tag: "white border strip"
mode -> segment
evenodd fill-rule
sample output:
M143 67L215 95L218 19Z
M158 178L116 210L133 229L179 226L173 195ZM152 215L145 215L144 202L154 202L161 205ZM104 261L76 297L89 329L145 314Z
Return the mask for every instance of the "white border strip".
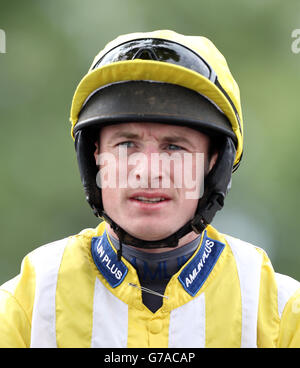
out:
M116 297L102 284L98 278L96 278L94 294L93 317L93 323L91 347L94 348L127 348L128 328L128 305Z
M56 307L55 302L58 273L65 248L68 242L68 238L67 238L46 245L41 247L29 254L29 258L34 267L36 274L36 283L34 304L33 308L31 340L31 348L57 348L56 335Z
M241 348L253 348L257 347L257 324L259 300L260 283L262 260L262 255L257 251L253 245L232 237L226 235L226 238L235 258L240 283L242 310L242 323L241 344Z
M279 317L281 318L283 312L287 302L300 287L300 283L294 279L288 276L277 273L275 273L276 283L277 281L278 293L278 309Z
M203 293L191 301L171 311L169 330L169 348L205 348L205 294Z

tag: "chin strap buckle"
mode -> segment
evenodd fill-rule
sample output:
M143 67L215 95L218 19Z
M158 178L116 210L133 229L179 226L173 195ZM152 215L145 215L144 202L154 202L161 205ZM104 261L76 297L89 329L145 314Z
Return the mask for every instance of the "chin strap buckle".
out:
M196 214L191 223L191 226L194 232L199 233L199 234L203 232L206 227L212 220L216 212L223 208L224 202L224 195L221 193L215 193L210 196L210 197L204 209L199 211L200 213L201 214Z
M207 223L205 221L204 217L200 215L196 215L191 222L191 227L194 232L198 234L201 234L205 229L207 225Z

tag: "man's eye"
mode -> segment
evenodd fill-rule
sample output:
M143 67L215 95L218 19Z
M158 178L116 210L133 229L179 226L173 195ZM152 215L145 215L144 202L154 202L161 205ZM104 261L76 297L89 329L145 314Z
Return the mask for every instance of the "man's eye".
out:
M168 144L167 149L173 151L181 150L184 149L180 146L173 144Z
M121 142L117 145L123 147L130 148L134 147L134 142L130 141L123 141L125 142Z

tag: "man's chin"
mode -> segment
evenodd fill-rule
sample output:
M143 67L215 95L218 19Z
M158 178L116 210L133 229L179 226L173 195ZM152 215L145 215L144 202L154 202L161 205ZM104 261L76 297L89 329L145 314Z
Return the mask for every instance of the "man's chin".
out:
M120 226L129 234L134 237L142 240L149 241L155 241L164 239L170 236L175 233L178 229L179 225L176 220L176 226L169 221L167 221L166 217L162 218L152 218L150 217L144 218L133 216L129 216L123 220L113 220ZM112 230L110 227L110 233Z
M168 232L168 227L164 227L156 225L151 226L151 224L147 225L141 226L128 227L124 228L128 233L136 238L141 239L147 241L155 241L160 240L166 238L171 235L177 230L175 228L174 232L171 228Z

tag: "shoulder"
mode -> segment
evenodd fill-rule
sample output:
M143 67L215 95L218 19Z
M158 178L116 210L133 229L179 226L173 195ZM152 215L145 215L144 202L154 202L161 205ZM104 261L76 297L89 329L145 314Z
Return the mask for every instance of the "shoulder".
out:
M253 244L235 237L225 234L218 232L217 230L210 226L209 231L210 236L226 244L229 254L231 254L235 261L236 266L239 273L245 272L248 274L252 272L260 272L261 266L268 266L272 267L269 257L263 249Z
M83 230L79 234L70 236L41 246L35 249L24 257L21 266L20 273L15 277L0 286L0 341L1 339L1 334L12 338L11 346L23 346L23 342L26 346L29 344L28 339L33 313L37 300L48 299L44 296L55 292L58 279L61 272L62 263L65 259L66 266L63 271L68 273L81 267L83 262L87 259L86 255L89 253L90 245L90 241L93 236L97 236L97 228ZM19 343L17 336L21 336L24 341Z
M261 291L265 288L270 290L267 292L270 293L272 288L273 293L277 295L278 311L280 318L287 303L300 288L300 283L296 280L288 276L280 274L275 272L270 259L265 250L253 244L226 234L220 234L214 229L213 229L217 234L229 248L231 253L235 260L236 267L240 277L240 281L245 280L249 283L256 279L260 281L259 284Z
M21 266L20 274L0 286L0 290L3 290L18 298L25 294L20 290L27 290L27 295L30 289L34 289L38 280L45 278L57 277L58 272L63 258L68 250L68 257L82 257L83 253L88 253L90 241L93 236L97 236L98 228L95 229L86 229L77 234L43 245L35 249L26 255L23 259ZM28 294L34 294L34 290L32 292Z
M91 238L97 234L97 229L83 229L80 233L73 235L67 237L44 245L37 248L28 254L25 258L23 262L27 261L34 267L35 271L43 274L58 271L63 258L67 252L69 257L78 257L85 253L89 251L89 249Z
M262 248L234 237L228 235L224 235L226 242L229 246L235 259L240 274L242 273L246 274L245 279L249 278L252 279L256 274L259 279L260 295L272 295L276 296L274 304L277 304L277 311L279 319L281 320L284 314L290 312L295 313L296 309L300 319L300 282L289 276L275 272L270 259L267 254Z
M58 264L61 258L69 238L65 238L60 240L43 245L35 249L29 253L23 258L19 275L8 281L0 286L0 290L4 290L9 293L13 295L17 293L21 283L25 286L34 285L37 273L43 270L44 273L56 264Z
M300 283L296 280L286 275L283 275L274 271L271 261L268 255L264 249L248 242L239 239L228 235L223 235L232 252L235 257L245 266L255 263L260 264L261 273L269 269L269 276L273 278L277 288L278 294L278 299L279 309L281 310L286 300L294 294L300 287Z
M247 300L252 299L257 301L257 306L253 305L251 306L257 310L257 318L258 324L257 335L260 346L295 347L300 347L300 283L296 280L289 276L280 274L274 271L272 264L267 254L263 249L252 244L228 235L222 235L224 240L228 246L235 261L237 271L240 282L242 300Z
M280 318L288 305L288 304L292 304L292 312L298 313L300 318L300 282L288 276L277 273L276 272L275 276L278 289L278 309Z
M276 274L276 277L278 285L278 308L280 316L280 325L279 336L277 346L280 347L285 348L289 347L298 348L300 347L300 283L293 279L287 276Z
M249 256L261 258L262 257L267 257L267 255L265 251L261 248L251 243L232 236L225 234L223 234L224 237L231 250L234 254L236 256L243 257L247 257Z

